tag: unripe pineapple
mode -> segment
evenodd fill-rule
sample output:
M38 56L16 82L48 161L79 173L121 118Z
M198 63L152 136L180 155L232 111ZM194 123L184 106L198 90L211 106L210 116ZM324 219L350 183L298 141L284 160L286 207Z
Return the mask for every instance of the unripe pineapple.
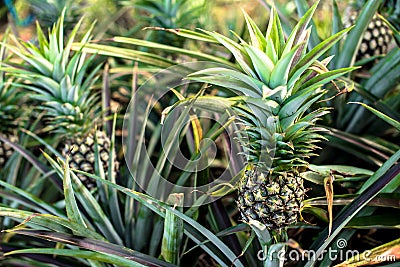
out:
M373 18L368 25L366 30L363 36L359 49L356 56L356 61L369 58L375 56L384 55L388 52L390 44L392 40L392 33L389 27L375 14ZM348 27L354 24L357 17L358 12L353 12L353 14L349 17L349 21L345 23L345 27Z
M98 73L101 65L94 66L93 56L89 58L80 50L72 52L71 47L81 22L75 26L66 42L64 40L63 14L46 37L38 23L37 27L38 47L29 42L17 41L20 45L8 47L23 60L21 64L9 63L9 71L25 82L21 85L33 93L31 97L41 103L40 109L46 111L46 119L47 125L44 130L58 134L62 141L62 156L69 156L71 167L90 173L95 173L95 149L97 144L100 162L107 176L109 166L110 140L102 130L97 130L97 126L101 123L102 112L99 92L94 85L98 77ZM81 174L77 175L89 189L95 188L96 181ZM91 29L82 36L81 42L83 46L90 38Z
M94 134L91 133L85 137L67 141L64 148L62 152L63 156L70 155L70 164L72 168L84 171L90 173L94 173L95 167L95 147L96 143L95 141ZM107 136L103 131L95 131L96 134L99 157L105 170L108 170L108 166L110 151L110 140ZM95 181L92 179L78 173L78 176L86 187L90 189L93 189L95 185Z
M266 225L268 229L278 229L297 223L298 215L303 205L303 201L305 196L305 192L302 179L296 169L292 172L270 173L261 171L253 165L249 164L246 169L243 177L239 185L238 207L243 216L246 221L255 220L259 221Z
M311 29L308 24L316 8L317 2L303 17L287 39L284 36L279 18L276 11L272 10L266 34L262 33L251 18L245 14L250 41L234 40L215 32L203 31L212 41L221 44L233 54L236 60L236 68L225 66L205 69L189 75L190 79L219 86L239 95L228 101L238 114L241 127L239 138L247 162L238 186L239 193L237 204L244 221L249 222L256 220L265 225L267 229L280 231L297 222L302 208L305 192L301 175L307 168L307 160L317 148L316 144L322 137L317 133L322 129L315 127L315 122L329 111L325 108L312 108L315 103L323 97L325 91L320 87L355 68L346 68L330 71L326 67L332 57L317 61L326 51L346 34L349 29L344 30L330 37L310 51L306 51ZM212 101L213 97L207 96L208 101Z
M385 22L381 19L375 14L372 19L369 23L363 35L359 49L356 56L356 61L373 57L387 54L389 50L390 44L393 38L392 32ZM355 7L350 7L346 10L344 18L344 26L349 27L355 24L360 11L365 1L359 1L353 6Z

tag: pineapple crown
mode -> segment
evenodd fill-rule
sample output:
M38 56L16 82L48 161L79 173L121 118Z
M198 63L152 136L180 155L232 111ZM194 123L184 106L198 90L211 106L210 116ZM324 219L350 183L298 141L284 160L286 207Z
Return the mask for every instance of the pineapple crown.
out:
M18 63L7 63L8 67L4 69L12 75L23 80L22 87L33 92L31 98L43 103L39 108L47 112L48 125L44 130L60 133L68 138L84 135L93 129L100 116L101 105L99 93L95 91L93 86L97 79L101 63L91 70L93 66L94 55L88 59L82 49L72 52L71 47L82 20L80 20L71 32L68 39L64 43L64 30L63 25L65 10L49 33L47 38L37 22L37 46L29 42L19 41L14 38L15 46L7 45L8 49L23 60ZM89 41L93 25L81 38L82 47Z
M286 170L296 166L303 166L308 163L304 160L311 155L313 150L318 147L314 144L322 137L318 133L321 129L314 126L319 117L328 112L326 108L321 108L307 112L325 93L320 87L355 68L345 68L329 71L326 66L333 57L317 60L323 55L351 29L349 28L337 33L323 41L310 50L307 50L311 29L308 25L318 4L318 0L304 15L286 39L276 10L272 9L267 30L265 36L251 18L244 12L247 28L250 38L249 43L242 39L236 34L238 42L218 33L202 30L210 41L221 44L233 54L237 64L236 68L226 66L205 69L189 75L189 79L213 84L230 90L241 96L241 101L237 101L236 107L240 115L240 121L243 125L239 138L248 162L264 168L273 168Z
M12 79L6 79L5 72L0 70L0 119L1 123L0 126L0 133L7 134L15 133L14 132L21 124L25 118L23 110L20 106L21 104L22 94L18 87L14 84ZM0 50L0 69L2 68L2 63L5 59L6 55L6 49L4 45L1 45ZM8 31L4 36L3 42L5 42L8 36Z
M207 13L207 1L202 0L198 1L177 0L175 1L141 0L137 0L133 3L136 9L145 11L149 15L141 16L141 19L147 21L149 24L150 28L159 29L178 28L187 27L190 25L199 26ZM178 47L182 47L185 39L164 31L158 31L153 34L150 31L150 39L157 42ZM132 1L127 1L125 4L132 5Z

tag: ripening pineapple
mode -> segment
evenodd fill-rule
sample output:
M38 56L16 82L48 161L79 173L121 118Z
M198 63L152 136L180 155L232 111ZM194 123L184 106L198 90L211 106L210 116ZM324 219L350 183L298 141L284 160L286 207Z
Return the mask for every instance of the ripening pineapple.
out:
M237 204L243 219L248 222L255 220L261 222L270 230L281 230L297 221L302 208L305 191L301 175L307 168L307 161L317 147L316 143L322 138L318 132L322 130L315 126L316 121L328 112L327 108L313 108L316 102L322 98L326 91L322 89L323 85L354 69L346 68L329 71L326 67L332 57L317 61L332 45L342 38L350 29L346 29L330 37L310 51L306 51L311 29L308 24L316 8L317 2L299 22L287 39L284 36L279 18L275 10L272 10L267 31L264 35L249 16L245 14L250 39L249 43L243 40L235 41L216 32L203 31L212 41L221 44L233 54L237 64L236 68L220 66L199 71L190 75L190 79L215 85L237 93L240 97L236 97L230 102L238 114L241 127L239 139L247 162L239 184L239 193Z
M80 50L75 52L71 52L71 47L81 22L75 26L66 42L64 42L63 14L51 30L47 39L41 28L37 23L38 45L21 41L16 41L18 45L8 48L22 59L22 63L16 64L10 63L8 70L26 82L22 86L32 92L32 98L42 104L39 109L46 111L47 125L44 130L58 134L64 147L62 151L63 156L69 155L71 167L90 173L95 173L95 149L97 144L99 157L106 174L108 170L110 150L110 140L105 133L96 128L101 121L101 105L99 92L95 89L94 84L97 79L101 64L94 66L93 56L89 58ZM84 175L78 174L83 183L90 189L96 185L95 180L88 178ZM83 45L89 40L91 29L80 39Z
M392 32L385 22L381 19L375 14L369 23L363 35L359 49L356 56L356 61L370 58L376 56L385 55L389 50L390 44L392 41ZM349 27L355 24L360 10L365 3L366 2L362 0L355 3L354 7L348 7L345 13L344 20L344 26Z

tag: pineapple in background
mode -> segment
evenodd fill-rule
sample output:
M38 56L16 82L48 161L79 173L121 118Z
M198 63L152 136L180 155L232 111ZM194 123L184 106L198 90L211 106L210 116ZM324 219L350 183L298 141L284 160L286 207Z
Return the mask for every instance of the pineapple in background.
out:
M64 12L51 30L47 39L38 23L37 28L38 44L14 40L18 44L14 46L8 46L11 51L23 60L19 63L9 63L8 72L25 82L21 85L32 93L31 98L42 105L37 108L46 112L46 126L44 130L57 134L64 147L62 151L63 156L69 155L71 167L90 173L95 173L95 147L98 146L98 151L105 174L108 170L110 150L110 140L104 132L97 129L102 120L100 92L93 87L97 79L101 64L94 66L94 56L89 58L80 50L72 52L71 47L81 21L75 26L66 42L64 42ZM78 173L78 176L89 190L94 188L96 184L94 180ZM84 35L81 40L82 45L89 41L91 30L90 28Z
M18 142L18 137L16 133L22 121L23 117L23 112L21 108L21 94L18 88L12 84L12 79L6 80L5 74L2 70L0 73L0 135L8 139L12 142ZM13 153L13 149L9 145L5 143L0 140L0 170L4 167L8 159ZM0 68L2 67L2 63L5 57L5 47L3 44L0 49Z
M233 54L237 63L237 68L225 67L210 68L191 74L190 79L223 87L242 95L239 102L235 97L233 108L237 109L242 127L239 139L247 162L239 184L239 193L237 204L244 221L250 222L254 220L263 224L270 230L280 231L297 222L302 208L305 192L301 175L308 167L307 159L314 155L313 151L319 147L315 144L323 138L318 132L322 130L315 126L316 121L329 111L325 108L314 108L317 101L327 92L320 87L355 68L346 68L330 71L326 67L332 57L327 57L321 61L317 61L329 48L346 34L349 28L330 37L307 53L307 45L311 30L308 24L317 6L318 2L304 15L289 37L285 40L279 17L274 9L271 14L268 26L265 36L247 14L245 15L250 42L241 41L237 42L216 32L202 31L213 41L221 44Z
M80 0L59 0L55 1L49 0L27 0L27 4L29 4L32 14L37 21L39 22L43 29L47 30L47 29L52 27L52 25L56 23L58 18L60 17L63 12L65 12L64 28L69 30L73 28L78 22L82 15L82 11L84 8L84 1Z
M369 23L362 38L360 46L356 56L356 61L367 59L373 57L384 55L389 52L390 45L393 39L392 32L385 22L381 19L375 14L372 19ZM362 8L366 2L365 0L359 0L354 3L354 6L350 6L346 9L344 19L344 26L349 27L355 24L359 13ZM385 3L383 6L387 5Z
M142 20L147 22L149 27L154 27L158 29L174 29L187 27L191 27L193 28L198 27L205 22L208 15L207 5L207 1L201 0L194 0L190 1L184 0L177 0L173 1L167 0L137 0L133 1L128 1L124 3L130 6L133 4L136 10L144 12L145 15L138 14ZM147 40L163 44L170 45L177 47L184 47L185 39L167 32L161 31L149 31L146 36Z

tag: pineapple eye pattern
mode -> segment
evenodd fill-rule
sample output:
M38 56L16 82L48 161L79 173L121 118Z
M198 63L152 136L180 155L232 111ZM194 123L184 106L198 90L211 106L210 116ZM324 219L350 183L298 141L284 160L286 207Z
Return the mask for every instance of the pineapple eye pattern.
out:
M371 21L368 25L363 36L358 53L357 52L356 60L360 60L368 58L375 56L383 55L387 53L389 49L390 43L392 39L392 33L389 27L376 15L374 15ZM358 13L355 11L351 11L351 16L347 15L344 19L344 23L345 27L349 27L355 23L357 18Z

